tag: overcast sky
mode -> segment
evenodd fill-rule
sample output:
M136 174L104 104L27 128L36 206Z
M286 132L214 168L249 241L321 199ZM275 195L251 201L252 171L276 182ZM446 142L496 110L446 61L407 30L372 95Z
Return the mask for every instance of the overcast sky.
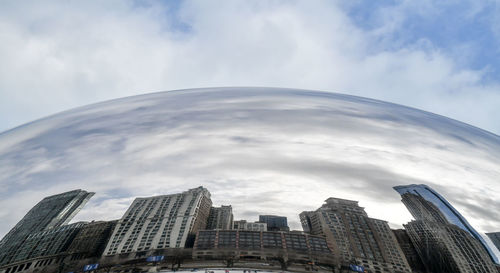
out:
M324 90L364 96L407 105L451 117L500 134L500 92L498 74L500 70L500 32L497 1L354 1L216 1L134 1L105 1L2 1L0 12L0 131L70 108L104 100L156 91L211 86L274 86Z

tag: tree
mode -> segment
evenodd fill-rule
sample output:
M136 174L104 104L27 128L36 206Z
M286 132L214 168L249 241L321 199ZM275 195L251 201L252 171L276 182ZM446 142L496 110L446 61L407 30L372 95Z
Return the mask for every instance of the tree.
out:
M237 256L233 253L235 252L226 252L222 254L222 263L228 268L232 267L234 266L234 262L237 260Z
M286 271L291 264L292 264L292 260L282 251L280 251L277 255L275 259L276 260L280 263L281 270Z
M191 257L191 251L190 253L189 249L175 248L177 249L173 249L171 257L171 270L174 271L178 270L181 266L184 260L190 257Z

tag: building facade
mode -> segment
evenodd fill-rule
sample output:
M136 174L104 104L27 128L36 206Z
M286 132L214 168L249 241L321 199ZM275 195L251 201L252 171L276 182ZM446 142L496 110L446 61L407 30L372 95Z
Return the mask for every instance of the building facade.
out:
M270 231L288 231L290 230L287 223L287 218L283 216L269 215L259 215L259 222L268 224L267 225L267 230Z
M25 244L29 236L42 233L48 230L54 230L69 222L88 201L95 194L81 190L74 190L67 192L50 196L45 198L32 208L4 237L0 242L0 265L8 264L19 259L19 252L22 245Z
M259 231L237 230L202 230L197 233L196 239L193 250L193 258L198 259L224 259L228 257L266 259L275 259L277 258L308 262L312 261L320 263L336 263L336 260L324 237L305 234L286 232L273 232Z
M206 229L210 230L219 229L232 229L233 225L233 216L232 209L231 205L227 206L222 205L221 207L211 207L207 225Z
M70 256L68 260L75 260L91 258L96 258L101 256L114 228L116 225L117 221L96 221L87 224L81 228L77 235L73 239L67 250L67 254Z
M427 271L421 259L410 238L407 233L405 229L398 229L396 230L392 230L405 256L407 261L411 268L413 273L423 273L427 272Z
M11 263L16 263L29 260L33 260L42 257L54 257L62 254L67 250L73 239L76 235L86 223L82 222L75 223L61 226L57 228L50 229L35 233L29 235L22 245L16 250L10 262Z
M141 251L146 251L151 249L172 248L183 248L188 240L189 236L206 227L210 209L212 204L209 191L201 186L181 193L143 198L136 198L124 215L118 222L106 247L103 255L111 255Z
M411 184L413 185L397 186L393 188L402 196L402 201L406 206L416 221L417 220L429 221L447 224L451 224L455 225L468 233L479 241L481 245L487 252L490 258L494 263L498 263L498 259L482 237L468 222L444 197L428 186L423 184L419 185ZM424 200L428 202L423 202Z
M496 273L495 265L491 260L488 254L479 241L467 232L453 224L443 224L433 221L416 220L404 225L408 235L413 243L423 262L430 272L471 273L469 272L484 273Z
M334 254L339 256L342 263L346 264L355 262L359 265L364 267L368 272L411 272L410 267L395 237L386 221L370 218L362 207L359 206L357 201L348 200L336 198L328 198L322 207L315 211L305 211L300 214L301 223L305 232L315 235L324 236L332 247Z
M67 250L72 241L79 232L86 224L85 222L78 222L72 224L60 226L61 227L46 230L28 235L28 237L18 250L12 262L14 262L31 259L39 257L57 255Z
M256 222L248 222L245 220L238 220L233 222L233 229L238 230L258 231L267 231L267 225L266 223Z

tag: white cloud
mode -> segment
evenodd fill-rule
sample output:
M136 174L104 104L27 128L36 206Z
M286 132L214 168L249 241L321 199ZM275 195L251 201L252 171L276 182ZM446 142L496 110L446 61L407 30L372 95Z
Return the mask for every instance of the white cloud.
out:
M154 91L196 87L241 85L260 86L280 86L327 90L360 95L405 104L449 116L500 133L499 120L492 116L500 116L498 84L482 84L482 71L461 69L455 60L427 42L394 51L386 51L378 45L387 32L397 28L399 17L403 17L409 3L389 11L382 25L390 30L366 31L355 26L340 5L327 1L219 1L217 5L203 1L188 1L181 3L179 11L156 3L138 5L133 1L77 2L53 1L54 2L7 3L0 12L0 33L2 42L0 46L0 128L5 129L62 110L107 99ZM417 8L425 9L428 4L424 3Z

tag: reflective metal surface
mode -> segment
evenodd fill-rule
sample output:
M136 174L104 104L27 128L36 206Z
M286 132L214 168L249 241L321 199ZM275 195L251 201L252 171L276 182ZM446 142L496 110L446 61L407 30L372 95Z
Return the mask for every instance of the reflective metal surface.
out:
M276 214L288 216L290 228L300 229L298 214L302 211L318 208L327 197L336 197L359 200L371 217L388 220L395 228L411 219L393 186L408 184L428 184L450 201L479 232L500 230L500 137L474 127L444 117L394 104L338 94L302 90L259 88L215 88L165 92L120 99L87 106L55 115L0 134L0 236L4 235L35 204L45 196L79 188L97 193L74 220L108 219L119 218L135 197L178 192L202 185L210 190L215 205L232 204L236 219L258 220L258 214Z

